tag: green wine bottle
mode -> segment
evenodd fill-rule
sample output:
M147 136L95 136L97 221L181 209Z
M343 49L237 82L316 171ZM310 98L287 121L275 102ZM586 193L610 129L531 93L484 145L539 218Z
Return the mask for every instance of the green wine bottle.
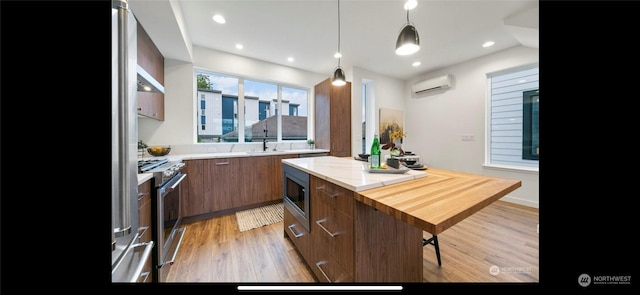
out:
M371 148L370 155L370 168L373 169L380 169L381 167L381 150L379 142L378 136L379 135L375 134Z

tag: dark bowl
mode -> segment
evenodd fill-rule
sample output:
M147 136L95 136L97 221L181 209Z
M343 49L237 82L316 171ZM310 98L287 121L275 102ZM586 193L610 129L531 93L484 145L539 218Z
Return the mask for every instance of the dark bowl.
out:
M368 160L368 159L370 155L371 154L358 154L358 155L361 159Z
M408 165L413 165L418 161L416 160L399 160Z

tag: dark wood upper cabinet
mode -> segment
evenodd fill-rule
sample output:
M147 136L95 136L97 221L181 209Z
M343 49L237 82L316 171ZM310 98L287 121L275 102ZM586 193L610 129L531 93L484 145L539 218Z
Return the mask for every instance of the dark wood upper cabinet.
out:
M332 79L328 78L314 86L315 98L315 142L316 148L330 150L329 155L332 156L342 157L351 156L351 82L347 82L345 86L333 86L331 83Z
M142 26L138 22L137 29L137 64L160 84L164 86L164 58L147 33ZM148 92L138 91L137 96L138 103L137 110L138 114L147 117L161 121L164 121L164 93L154 92Z
M164 85L164 58L147 33L142 26L138 22L137 29L137 63L158 82L162 85Z

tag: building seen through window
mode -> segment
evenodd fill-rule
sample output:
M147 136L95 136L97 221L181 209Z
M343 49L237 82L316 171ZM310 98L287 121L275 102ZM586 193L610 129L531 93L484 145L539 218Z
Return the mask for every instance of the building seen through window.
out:
M293 140L306 140L308 132L308 118L307 114L308 96L308 91L304 89L272 83L227 76L203 71L197 71L197 97L200 101L198 105L199 125L197 137L199 142L203 143L220 142L261 142L265 139L270 142ZM241 98L244 105L243 109L244 121L240 122L239 108ZM244 129L244 138L239 141L240 127ZM242 82L244 92L240 94L238 90ZM281 116L281 127L277 124Z

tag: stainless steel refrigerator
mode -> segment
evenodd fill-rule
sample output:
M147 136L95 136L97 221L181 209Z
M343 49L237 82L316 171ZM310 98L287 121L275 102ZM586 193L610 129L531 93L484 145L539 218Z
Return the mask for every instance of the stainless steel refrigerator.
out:
M153 242L145 243L139 243L138 226L138 213L137 196L138 192L137 173L137 103L136 99L137 85L136 68L137 70L136 31L137 22L129 9L126 1L112 1L112 102L111 106L112 120L112 228L112 282L139 282L144 281L145 276L142 272L143 267L152 254Z

